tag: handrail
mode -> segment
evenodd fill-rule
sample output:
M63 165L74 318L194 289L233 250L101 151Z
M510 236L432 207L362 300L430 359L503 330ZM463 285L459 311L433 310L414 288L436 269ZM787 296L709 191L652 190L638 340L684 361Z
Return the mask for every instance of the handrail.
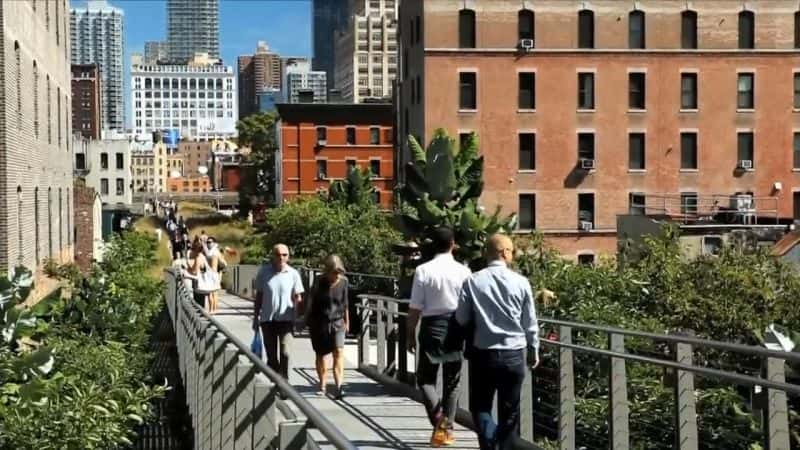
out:
M243 343L215 318L197 304L183 297L178 299L186 303L203 317L216 327L225 337L232 344L245 356L252 362L255 368L270 379L281 392L296 405L316 428L338 449L353 450L358 449L339 429L315 408L290 385L283 377L268 366L265 362L250 351L249 346ZM178 284L183 284L183 276L169 268L164 270L173 274Z

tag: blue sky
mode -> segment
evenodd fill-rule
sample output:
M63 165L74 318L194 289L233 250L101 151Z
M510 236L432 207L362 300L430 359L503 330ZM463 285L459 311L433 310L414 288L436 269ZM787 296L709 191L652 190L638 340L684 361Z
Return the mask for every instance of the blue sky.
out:
M236 66L236 58L241 54L253 54L259 40L265 40L273 50L283 55L298 56L311 56L311 0L220 0L220 45L223 61L226 65ZM154 40L166 40L166 0L109 0L111 4L124 10L125 18L124 28L125 40L125 77L126 125L128 125L128 94L130 54L136 52L143 52L144 42ZM72 6L83 7L86 2L72 0Z

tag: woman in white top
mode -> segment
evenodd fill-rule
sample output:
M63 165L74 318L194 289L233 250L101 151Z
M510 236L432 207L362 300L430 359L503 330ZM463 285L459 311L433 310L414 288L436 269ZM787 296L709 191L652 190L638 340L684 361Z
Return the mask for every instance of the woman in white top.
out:
M217 291L221 289L221 271L226 265L218 246L218 244L213 236L209 236L206 240L206 250L205 255L209 263L209 265L215 278L215 289L209 295L209 313L213 314L217 311L218 301L218 293Z

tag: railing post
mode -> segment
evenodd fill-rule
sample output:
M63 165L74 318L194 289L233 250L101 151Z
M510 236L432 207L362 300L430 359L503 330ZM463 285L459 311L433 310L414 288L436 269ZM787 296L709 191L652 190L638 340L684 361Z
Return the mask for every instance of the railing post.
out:
M787 394L783 391L772 389L767 389L767 407L764 411L764 429L766 436L765 450L789 450L790 446L788 413L787 402ZM767 380L774 382L785 383L785 361L782 359L769 357L766 362Z
M251 450L253 441L253 428L254 416L253 412L254 400L253 382L255 371L253 364L249 359L241 355L236 366L236 390L238 393L235 400L235 420L234 445L236 450Z
M626 366L624 358L611 357L609 380L610 423L611 433L610 432L611 444L610 448L614 450L627 450L629 447L629 411L627 387ZM611 333L609 336L609 350L614 352L621 353L625 352L624 335Z
M214 381L213 373L214 367L214 343L217 338L217 329L213 326L206 329L204 338L203 338L205 354L202 367L203 386L201 394L202 402L200 425L200 440L196 448L203 450L210 450L211 446L211 420L213 400L212 397L212 389Z
M525 373L525 377L523 381L521 393L521 401L520 434L521 438L529 442L534 442L533 395L533 371L526 367Z
M559 430L558 434L559 446L560 450L574 450L576 441L575 430L575 404L574 381L574 365L572 348L559 347ZM572 329L568 326L560 326L559 331L559 341L565 344L572 344Z
M370 315L370 311L366 307L368 304L368 298L360 298L361 308L361 329L359 333L358 344L358 365L368 365L369 361L370 347L370 327L369 323Z
M393 368L397 373L397 331L395 327L395 320L398 310L398 304L394 301L388 301L388 312L386 316L387 342L387 367Z
M275 405L276 401L277 390L269 379L264 374L257 374L254 379L254 400L253 419L254 417L252 444L252 449L261 449L274 448L274 442L277 436L276 409Z
M235 411L235 398L234 394L236 390L236 365L238 362L238 355L236 347L227 342L224 352L224 364L222 378L223 385L222 389L221 422L221 429L220 434L222 450L234 450Z
M377 359L376 368L379 373L384 373L386 366L386 325L384 318L386 314L384 311L387 303L383 300L377 300L376 316L377 338Z
M678 370L675 386L676 410L676 448L680 450L697 450L699 441L698 436L696 402L694 384L694 374L690 372ZM676 343L676 362L687 365L692 365L693 353L691 345L684 343Z
M225 365L225 353L226 341L224 337L218 336L213 343L213 350L214 354L212 376L212 408L210 433L209 433L211 444L210 446L212 450L217 450L221 448L221 423L224 375L223 373Z

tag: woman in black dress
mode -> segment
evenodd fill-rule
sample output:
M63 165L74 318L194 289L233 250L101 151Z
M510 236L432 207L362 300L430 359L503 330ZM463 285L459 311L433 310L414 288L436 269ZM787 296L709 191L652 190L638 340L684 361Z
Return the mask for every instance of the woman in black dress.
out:
M323 396L326 392L327 369L325 359L326 354L333 353L333 363L334 379L337 387L336 398L340 400L343 396L344 346L345 334L349 327L348 300L348 281L344 275L345 270L340 258L335 255L329 255L324 262L324 271L315 281L309 297L311 302L307 318L307 324L309 328L312 346L316 354L316 366L319 382L319 392Z

